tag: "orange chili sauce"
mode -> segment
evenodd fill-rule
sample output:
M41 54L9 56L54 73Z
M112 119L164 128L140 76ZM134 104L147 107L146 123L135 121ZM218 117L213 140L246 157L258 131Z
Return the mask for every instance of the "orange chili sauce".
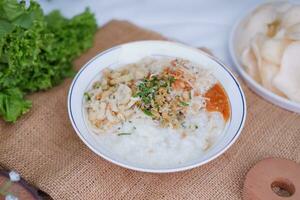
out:
M206 92L205 97L207 98L206 103L206 109L210 112L218 112L222 113L224 120L226 121L229 119L230 115L230 108L228 98L225 91L222 86L218 83Z

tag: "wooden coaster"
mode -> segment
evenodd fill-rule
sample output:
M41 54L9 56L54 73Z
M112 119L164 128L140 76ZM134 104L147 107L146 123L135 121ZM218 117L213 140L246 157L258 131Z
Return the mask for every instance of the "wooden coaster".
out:
M300 200L300 165L290 160L280 159L274 158L270 158L261 161L251 168L251 170L247 173L243 191L243 199L246 200L295 200Z

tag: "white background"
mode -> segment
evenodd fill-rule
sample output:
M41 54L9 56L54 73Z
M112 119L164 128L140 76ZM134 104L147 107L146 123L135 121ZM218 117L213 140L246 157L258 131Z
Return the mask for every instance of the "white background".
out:
M168 37L188 44L197 47L204 46L212 50L215 55L225 62L229 66L233 66L228 51L228 40L230 31L236 20L251 8L260 3L265 2L264 0L39 0L45 12L47 13L54 9L59 9L66 17L70 17L83 11L86 7L90 7L91 11L95 14L99 27L112 19L128 20L138 25L158 32Z

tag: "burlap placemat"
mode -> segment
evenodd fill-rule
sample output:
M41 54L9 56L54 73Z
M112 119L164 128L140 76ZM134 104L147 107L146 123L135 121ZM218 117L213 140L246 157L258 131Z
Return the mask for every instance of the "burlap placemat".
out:
M300 162L300 116L277 107L265 101L250 91L247 87L243 87L247 98L248 114L245 127L238 141L223 155L210 163L198 168L180 173L166 174L151 174L137 172L121 168L106 161L96 155L83 144L72 128L67 113L67 93L72 80L67 80L62 84L46 92L37 93L30 96L33 101L33 107L30 112L23 117L15 124L7 124L0 121L0 164L5 167L19 171L25 179L48 193L55 199L187 199L241 199L241 192L245 174L255 163L264 158L272 156L285 158ZM141 29L126 22L112 21L98 31L96 35L94 47L75 62L77 70L88 60L98 53L115 45L131 41L147 39L163 39L163 37L155 33Z

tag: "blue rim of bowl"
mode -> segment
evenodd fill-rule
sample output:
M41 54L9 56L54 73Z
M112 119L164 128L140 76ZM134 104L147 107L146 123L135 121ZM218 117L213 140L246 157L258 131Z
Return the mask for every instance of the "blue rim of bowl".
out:
M252 13L261 6L264 5L271 3L272 2L263 2L265 3L260 3L255 5L242 15L242 17L234 23L229 36L229 53L234 65L235 66L233 66L246 82L250 87L250 88L254 87L259 92L255 91L253 91L263 98L267 100L267 101L287 110L289 110L295 112L292 108L290 107L296 107L299 111L295 111L300 113L300 104L292 101L286 98L280 96L268 90L254 80L244 69L238 59L236 53L234 46L234 39L236 35L237 30L240 24ZM280 3L285 2L285 1L276 1L273 3ZM263 94L267 95L266 96L266 97L262 95ZM282 104L287 104L285 105L280 105ZM294 3L295 5L295 2L291 2Z
M221 155L231 147L237 139L240 134L245 123L246 117L246 102L244 93L240 85L237 80L227 67L218 59L198 49L191 47L178 43L160 40L145 40L141 41L138 41L126 43L119 45L115 46L100 53L94 57L90 60L82 67L74 78L71 84L68 95L68 112L70 120L75 131L82 141L96 154L108 161L119 166L129 169L142 172L157 173L167 173L178 172L187 170L195 168L203 165L215 159ZM220 150L208 159L198 163L181 167L176 168L156 169L151 169L131 166L118 161L107 156L101 152L98 152L85 138L81 133L78 128L75 122L72 111L71 107L71 103L72 99L71 98L74 86L76 84L77 80L80 75L93 61L110 52L117 49L123 47L121 46L137 43L144 43L147 42L155 43L156 42L182 46L190 49L206 56L210 58L225 70L231 77L234 81L239 91L241 97L243 109L242 119L241 119L239 127L235 134L232 138L225 146L225 147Z

